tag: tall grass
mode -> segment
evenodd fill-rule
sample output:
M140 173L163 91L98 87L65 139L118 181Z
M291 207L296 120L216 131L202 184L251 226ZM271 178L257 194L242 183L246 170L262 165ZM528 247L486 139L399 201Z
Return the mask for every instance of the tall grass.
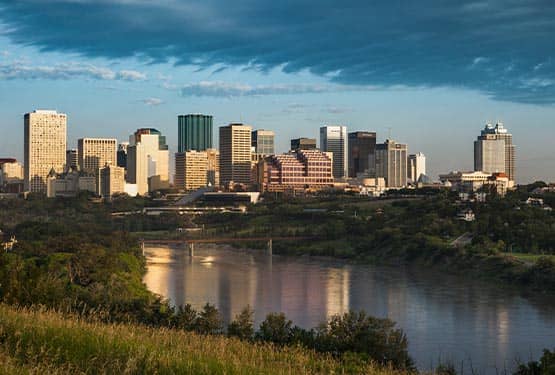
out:
M77 317L65 317L55 312L37 309L15 308L0 304L0 373L74 373L97 374L328 374L401 374L393 370L380 368L371 364L352 361L341 361L301 348L279 348L265 343L250 343L220 336L205 336L175 330L152 328L129 324L108 324L84 320Z

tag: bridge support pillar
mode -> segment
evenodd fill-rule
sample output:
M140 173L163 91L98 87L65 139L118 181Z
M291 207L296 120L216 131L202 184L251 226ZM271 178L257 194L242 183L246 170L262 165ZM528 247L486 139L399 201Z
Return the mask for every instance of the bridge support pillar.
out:
M269 239L267 245L267 254L271 256L273 255L273 244L272 239Z
M194 256L194 242L189 242L188 244L189 256L192 257Z
M144 257L145 253L145 246L144 241L141 241L141 246L142 254Z

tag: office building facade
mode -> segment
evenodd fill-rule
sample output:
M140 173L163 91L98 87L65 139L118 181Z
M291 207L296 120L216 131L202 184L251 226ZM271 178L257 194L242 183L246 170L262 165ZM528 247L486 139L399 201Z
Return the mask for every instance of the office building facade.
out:
M78 161L80 170L86 173L96 175L98 174L98 170L107 164L116 166L117 162L117 139L92 138L83 138L78 140Z
M77 149L70 149L66 151L66 161L65 170L68 171L72 169L77 169L79 164L78 151Z
M258 165L258 187L261 192L277 192L311 190L318 190L332 187L334 182L332 161L327 154L317 150L298 150L298 151L277 155L272 155L261 160Z
M222 185L227 185L231 183L249 184L251 181L251 133L252 129L250 126L242 124L232 124L219 128L220 158L220 180Z
M333 153L333 174L334 178L339 179L344 178L348 176L348 149L347 130L346 126L325 126L320 128L320 150L324 152L329 152Z
M348 134L348 145L349 157L348 161L349 177L355 178L358 175L363 174L369 176L374 177L375 173L375 158L376 136L375 132L356 131L358 132L352 132Z
M137 185L137 191L139 195L144 195L149 192L169 187L169 153L165 138L158 130L149 128L137 129L134 134L130 136L129 145L127 149L127 179L129 183Z
M498 122L495 126L491 124L486 124L480 135L474 143L474 167L475 171L483 171L489 173L505 173L511 182L515 180L515 147L513 144L512 136L502 124Z
M275 134L273 131L260 129L252 132L251 137L251 145L254 149L254 153L261 155L271 155L275 154L275 145L274 147L275 139Z
M219 186L219 152L214 149L209 149L204 151L198 151L192 150L175 154L175 165L176 167L174 184L176 188L187 191L195 190L207 186Z
M401 188L407 186L407 163L408 145L397 143L392 140L387 140L382 144L377 144L375 153L376 161L376 177L382 177L385 179L387 188Z
M124 193L125 189L125 169L121 167L114 165L107 164L102 168L99 169L98 175L98 194L102 197L107 200L111 199L112 196L119 193Z
M48 110L36 110L24 115L24 189L31 192L46 193L47 183L47 177L52 169L57 173L63 173L66 162L67 116L68 115L56 111Z
M195 114L190 114L186 115L178 115L178 152L180 153L191 150L202 151L213 148L213 118L211 115Z
M416 154L412 154L408 156L407 167L407 177L411 182L416 183L422 175L426 176L426 156L422 153L418 153Z
M317 149L316 143L317 143L315 138L308 138L300 137L302 138L291 139L291 149L292 151L301 150L312 150Z

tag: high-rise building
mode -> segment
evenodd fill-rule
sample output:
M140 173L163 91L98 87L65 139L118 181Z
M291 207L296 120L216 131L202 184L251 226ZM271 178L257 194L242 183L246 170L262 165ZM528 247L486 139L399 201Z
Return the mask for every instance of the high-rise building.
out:
M117 139L92 138L83 138L78 140L78 158L80 170L86 173L97 175L100 168L101 168L107 164L116 166L117 160Z
M332 161L327 154L318 150L300 150L286 154L272 155L265 158L258 163L258 187L261 192L269 191L274 192L295 191L300 190L311 189L315 190L332 187L334 182L332 171Z
M0 161L0 191L12 193L18 193L23 191L23 187L24 173L23 167L16 159L10 158L2 158Z
M78 158L78 150L76 149L70 149L66 151L66 161L65 170L68 171L72 169L76 169L78 166L79 159Z
M66 150L67 118L66 114L60 113L50 110L36 110L24 115L24 185L26 191L44 193L46 192L46 179L52 169L57 173L62 173L66 162Z
M358 132L352 132L348 134L348 143L349 157L348 161L349 173L349 177L357 177L357 175L362 174L374 177L375 173L375 158L376 136L376 132L356 131Z
M261 155L270 155L275 154L274 142L275 134L273 131L260 129L261 130L256 130L252 132L251 139L251 144L254 149L254 153Z
M334 178L344 178L348 176L348 151L347 130L347 126L325 126L320 128L320 150L326 152L333 152L333 172Z
M412 154L408 156L407 167L407 178L411 180L414 183L418 182L421 175L426 175L426 158L424 154L420 152L416 154Z
M213 148L213 118L211 115L195 114L190 114L186 115L178 115L178 152L183 152L191 150L202 151Z
M122 142L118 145L117 158L117 166L124 168L127 168L127 149L129 145L129 142Z
M316 139L314 138L308 138L300 137L302 138L291 139L291 150L295 151L298 150L309 150L316 149Z
M400 188L406 186L407 182L407 158L408 148L406 144L400 144L388 139L385 143L376 145L376 150L375 154L376 158L376 177L382 177L385 179L387 188Z
M123 193L125 190L125 169L114 165L106 164L104 167L99 169L98 175L98 194L104 198L109 200L114 195L118 193Z
M492 124L486 124L485 128L481 131L481 134L474 143L474 167L475 171L483 171L489 173L506 173L510 181L515 181L515 147L512 142L512 135L504 128L503 124L498 122L494 127Z
M229 124L231 125L219 127L220 159L220 179L222 185L227 185L231 182L236 183L249 184L251 180L251 126L240 124Z
M139 195L143 195L150 191L153 191L169 187L169 153L165 138L158 130L149 128L143 128L136 131L130 138L127 156L127 179L129 183L137 185L137 191Z
M219 158L219 152L214 149L209 149L205 151L198 151L192 150L175 154L176 165L175 178L175 187L187 191L194 190L211 185L215 186L219 185L219 174L218 170Z

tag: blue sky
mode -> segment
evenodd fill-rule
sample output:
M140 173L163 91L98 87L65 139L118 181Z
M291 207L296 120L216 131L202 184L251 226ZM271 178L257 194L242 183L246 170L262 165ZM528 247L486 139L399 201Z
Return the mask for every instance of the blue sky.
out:
M291 137L317 136L320 125L342 123L351 130L376 130L380 141L388 136L409 144L409 151L426 153L430 176L453 169L472 169L472 142L486 121L501 120L513 134L517 150L517 181L526 182L538 179L555 180L555 22L555 4L548 1L491 0L470 2L425 0L408 5L403 1L251 0L226 1L62 0L45 2L40 0L0 1L0 135L0 155L22 158L23 128L22 114L36 108L55 109L69 114L68 144L75 147L77 138L85 136L115 137L123 141L137 127L157 127L167 135L170 146L175 151L178 114L197 112L213 114L217 126L237 121L276 131L277 150L286 151Z

